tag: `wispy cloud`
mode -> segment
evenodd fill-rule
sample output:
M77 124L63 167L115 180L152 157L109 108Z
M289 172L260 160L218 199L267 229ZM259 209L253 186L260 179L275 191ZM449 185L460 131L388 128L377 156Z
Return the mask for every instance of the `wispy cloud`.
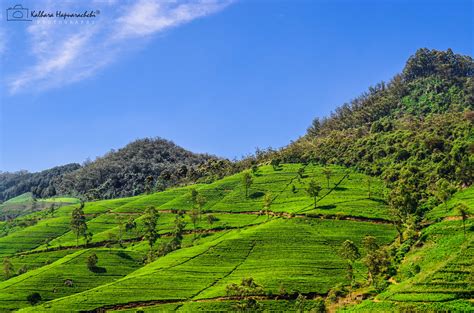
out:
M213 14L223 9L230 4L232 0L221 1L217 0L195 0L185 1L141 0L124 5L112 0L96 0L91 3L99 7L102 13L98 21L90 25L31 24L27 29L27 44L36 63L7 78L7 88L12 93L17 93L30 88L41 90L63 86L90 77L108 65L116 61L124 53L130 49L132 39L139 42L156 34L192 21L198 18ZM0 32L0 49L2 37Z

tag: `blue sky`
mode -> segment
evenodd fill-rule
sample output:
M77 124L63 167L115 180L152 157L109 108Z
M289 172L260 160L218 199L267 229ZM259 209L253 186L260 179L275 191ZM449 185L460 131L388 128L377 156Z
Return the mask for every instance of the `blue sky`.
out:
M301 136L315 116L326 116L338 106L350 100L381 80L388 80L403 68L406 59L420 47L440 49L452 48L456 53L473 55L473 1L374 1L260 0L222 1L206 0L184 1L22 1L23 7L33 10L76 12L87 10L101 11L87 24L53 24L54 18L35 19L30 22L8 22L5 10L19 2L1 0L0 43L0 171L26 170L35 171L62 164L92 159L138 138L161 136L195 152L205 152L231 158L253 152L256 147L280 147Z

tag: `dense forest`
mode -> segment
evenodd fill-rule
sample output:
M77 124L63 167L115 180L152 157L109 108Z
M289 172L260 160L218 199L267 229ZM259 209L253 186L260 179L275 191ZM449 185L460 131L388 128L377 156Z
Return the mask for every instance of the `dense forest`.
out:
M17 196L31 191L35 197L44 198L50 197L57 194L57 189L56 189L59 178L64 174L74 171L80 168L79 164L72 163L62 166L58 166L50 169L35 173L30 173L26 171L21 171L12 173L8 172L0 172L0 202L2 202Z
M116 151L113 150L93 161L86 161L82 166L78 164L70 164L57 167L36 173L31 173L24 171L13 173L5 172L0 174L0 201L4 201L30 191L36 198L45 198L60 195L70 195L90 200L130 196L146 192L163 190L169 187L197 182L210 182L236 171L239 167L229 161L205 154L196 154L182 148L170 141L159 138L148 138L135 141Z
M450 195L458 189L472 184L474 176L474 135L472 131L474 120L474 63L472 57L455 54L449 49L445 51L430 50L425 48L419 50L408 60L402 73L397 75L388 83L382 82L371 88L365 93L340 107L329 117L321 119L316 118L308 129L307 134L279 151L270 151L261 155L261 160L279 160L287 162L313 162L323 164L336 164L353 167L370 175L381 177L392 191L390 197L394 201L403 201L409 212L428 210L440 201L442 190L447 190ZM406 199L400 200L402 189L410 196Z

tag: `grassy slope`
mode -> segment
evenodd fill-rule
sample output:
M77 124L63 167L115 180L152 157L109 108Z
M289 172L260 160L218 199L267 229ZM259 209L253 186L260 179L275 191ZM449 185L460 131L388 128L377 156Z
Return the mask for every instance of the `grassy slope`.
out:
M79 201L77 198L67 197L56 197L44 199L38 199L35 201L31 192L28 192L8 200L1 204L0 205L0 217L4 215L25 215L32 212L46 208L52 205L53 203L57 206L79 203Z
M345 276L345 264L338 256L335 247L339 247L342 241L350 237L359 245L366 234L376 235L385 244L395 237L395 231L388 225L348 221L331 221L309 220L297 218L291 219L275 218L266 223L248 228L240 231L236 230L228 232L205 244L176 251L150 264L111 284L65 298L50 302L43 307L52 310L64 310L68 308L86 310L122 303L163 300L192 300L221 297L226 295L225 288L229 283L238 283L244 277L252 276L269 293L277 294L282 285L290 294L299 291L305 293L314 292L324 294L337 282L347 282ZM360 273L364 272L363 267L359 264ZM147 286L145 290L141 286Z
M466 221L466 235L463 234L462 220L451 220L456 213L452 208L459 202L466 203L472 211L474 207L474 186L455 194L449 202L447 212L443 204L428 214L428 219L446 220L434 224L426 228L422 232L420 241L415 248L410 251L404 259L395 278L399 282L392 285L384 292L376 297L375 301L367 300L362 304L346 310L367 312L376 310L395 311L402 309L414 311L474 311L474 306L471 301L474 297L474 222L472 218ZM420 271L416 270L416 265L420 266Z
M90 309L99 306L142 300L209 298L225 295L224 289L228 283L240 281L244 276L253 276L268 292L277 293L281 285L289 292L297 291L324 293L337 282L345 282L344 266L335 251L342 241L349 238L359 244L364 235L373 234L385 243L391 241L395 234L392 225L355 221L348 221L309 219L299 214L307 213L331 217L351 216L361 218L387 219L386 206L382 199L382 183L372 181L373 200L367 198L366 176L340 168L334 166L329 188L320 167L310 165L305 167L304 177L297 175L300 164L286 164L276 171L269 166L261 167L246 199L240 173L208 185L193 186L208 199L203 209L219 219L213 225L208 224L205 217L197 225L197 231L218 231L210 236L199 235L193 243L194 234L186 236L183 249L174 252L136 271L136 265L104 279L101 273L91 275L85 266L85 256L88 250L74 248L76 239L69 231L70 214L75 205L60 207L52 217L45 212L33 213L20 219L39 219L35 225L12 229L8 235L0 238L0 256L11 256L16 270L24 265L31 269L27 273L0 283L0 308L17 308L26 306L26 295L34 291L36 286L44 286L39 291L45 300L58 299L44 304L60 308ZM163 235L171 231L174 215L168 211L174 209L190 210L189 186L149 195L85 203L89 230L94 233L93 242L100 245L118 234L118 220L133 218L141 228L141 214L146 207L154 206L161 210L158 229ZM321 182L323 198L315 210L303 187L313 178ZM263 209L263 197L264 193L272 193L273 201L270 210L278 212L298 213L295 218L280 218L255 214ZM122 250L128 253L137 253L136 258L148 251L145 243L127 243ZM80 282L85 279L91 281L80 288L64 288L64 278L69 275ZM101 254L99 264L107 268L115 267L113 259L108 258L102 248L96 248ZM139 234L133 232L124 235L124 239L138 239ZM362 276L365 271L359 263L355 269ZM187 216L187 231L195 229ZM11 285L16 279L34 277ZM70 258L76 262L62 262ZM167 236L159 240L166 243ZM15 254L25 250L25 255Z

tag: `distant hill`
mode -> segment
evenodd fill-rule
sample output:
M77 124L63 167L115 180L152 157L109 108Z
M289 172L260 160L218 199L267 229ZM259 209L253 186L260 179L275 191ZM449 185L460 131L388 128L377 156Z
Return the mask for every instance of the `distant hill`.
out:
M50 169L35 173L30 173L26 171L21 171L12 173L8 172L0 172L0 202L2 202L20 195L30 192L36 197L41 198L45 198L57 195L55 185L56 187L57 179L62 175L74 171L80 168L80 164L73 163L68 165L58 166Z
M73 194L85 196L89 199L102 199L135 195L154 190L162 190L169 186L174 186L184 182L194 182L203 176L198 167L212 161L218 161L217 157L204 154L196 154L176 145L172 142L161 138L148 138L135 141L116 151L112 151L92 162L88 162L78 170L62 175L56 186L58 194Z

